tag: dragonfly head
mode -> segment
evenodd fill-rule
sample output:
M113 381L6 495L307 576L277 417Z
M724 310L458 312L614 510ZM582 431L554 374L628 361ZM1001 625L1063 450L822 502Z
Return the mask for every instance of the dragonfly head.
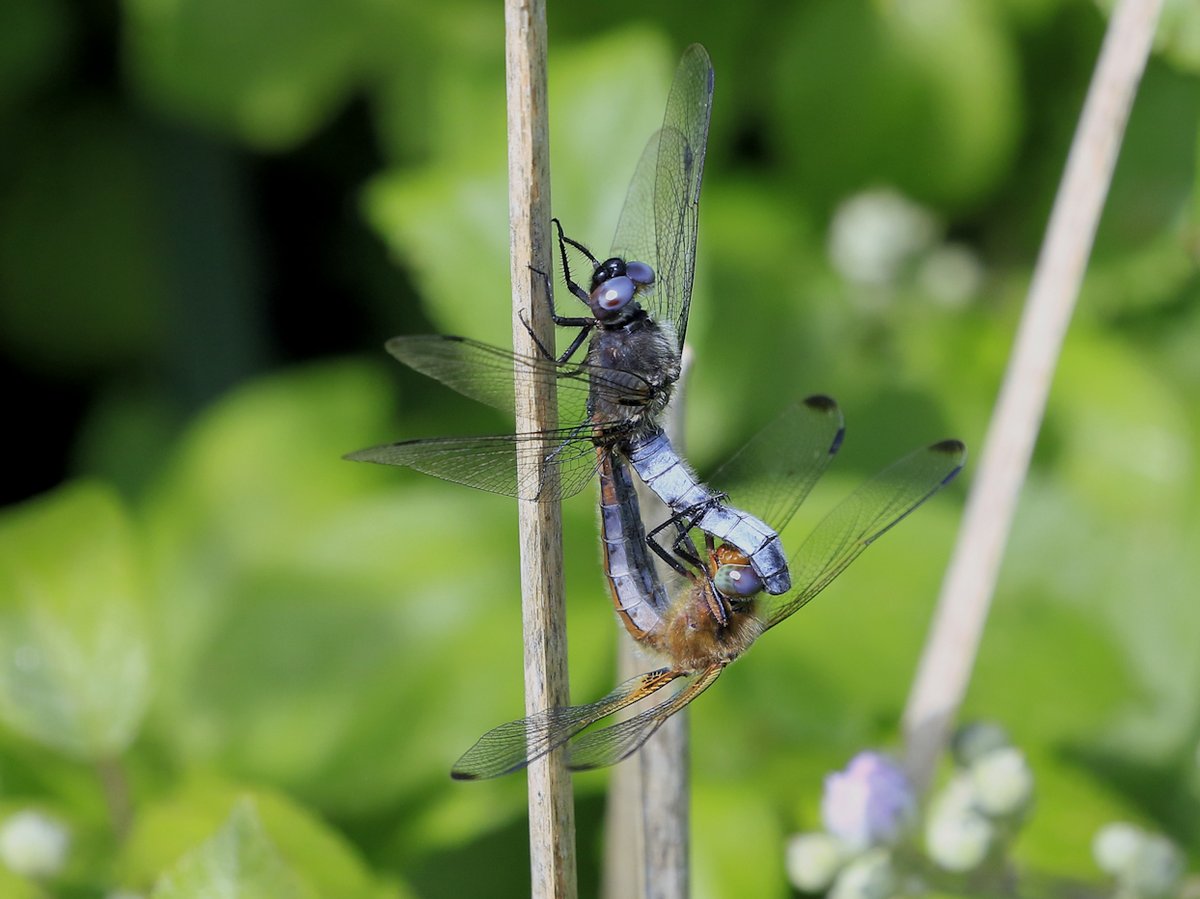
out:
M764 584L759 576L750 565L747 555L726 543L715 550L710 561L711 577L718 592L729 599L747 598L755 595L764 589Z
M592 280L592 289L589 295L589 304L596 318L603 321L613 319L630 304L639 288L653 284L654 274L651 266L640 262L626 262L618 257L613 257L596 266Z

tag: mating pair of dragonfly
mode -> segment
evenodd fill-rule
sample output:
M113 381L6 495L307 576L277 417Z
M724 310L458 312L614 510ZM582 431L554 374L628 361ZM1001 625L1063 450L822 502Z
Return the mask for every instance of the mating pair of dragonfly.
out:
M555 226L566 287L587 307L588 315L563 316L550 304L556 326L577 330L563 354L540 344L531 357L456 336L394 337L386 347L400 361L469 397L512 412L515 377L551 377L557 384L560 428L501 436L412 440L358 451L347 458L404 466L489 491L535 500L572 496L599 473L601 534L606 575L618 617L633 637L665 660L664 667L632 678L595 703L550 709L490 730L454 765L453 777L473 780L510 773L565 743L569 768L580 770L612 764L632 754L669 717L691 702L761 635L806 605L871 543L949 482L962 468L966 448L957 440L942 441L902 458L856 490L822 520L789 560L778 536L842 445L843 418L834 400L819 394L795 403L716 472L710 482L723 487L720 493L700 481L671 445L659 422L678 379L692 291L699 197L713 93L713 69L705 48L695 44L686 51L674 77L662 126L644 150L627 194L610 257L601 261ZM670 518L646 532L630 469L671 509ZM592 726L680 678L690 679L682 689L624 721L596 728ZM592 272L587 289L572 279L572 259ZM654 565L655 555L669 566L666 585Z

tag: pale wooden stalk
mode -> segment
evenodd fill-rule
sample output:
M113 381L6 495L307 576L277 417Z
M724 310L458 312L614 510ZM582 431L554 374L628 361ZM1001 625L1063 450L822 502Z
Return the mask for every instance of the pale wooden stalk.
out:
M606 819L606 844L604 890L605 899L685 899L689 894L689 859L690 765L688 715L686 708L668 719L634 757L617 766L611 778ZM693 357L690 347L684 347L681 374L663 424L675 450L684 454L685 388ZM618 681L622 681L662 664L644 653L621 628L618 645ZM640 480L635 483L644 520L653 525L666 519L672 512ZM660 701L656 696L625 711L626 717L642 710L647 703ZM673 575L655 559L661 577L668 579Z
M539 350L521 318L525 319L545 346L554 347L554 327L545 297L546 281L532 270L551 271L549 247L550 191L546 66L547 38L544 0L505 0L511 274L514 351L531 357ZM518 501L525 669L526 714L569 703L562 559L561 508L557 501ZM576 896L575 832L571 781L560 750L531 763L528 770L531 894L536 899ZM557 426L555 386L552 378L516 379L516 431L534 431Z
M946 742L967 688L1023 480L1028 467L1056 364L1079 290L1135 93L1149 54L1162 0L1121 0L1111 17L1034 272L1015 344L992 417L954 551L904 715L907 767L918 785L925 788Z

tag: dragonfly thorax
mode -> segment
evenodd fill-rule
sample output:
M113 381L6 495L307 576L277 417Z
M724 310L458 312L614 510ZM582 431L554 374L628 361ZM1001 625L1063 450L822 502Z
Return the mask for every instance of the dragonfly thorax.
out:
M594 396L593 414L601 420L610 421L625 420L640 424L653 421L665 409L680 373L680 360L677 348L671 336L663 331L638 304L633 303L593 333L588 361L591 365L608 370L605 379L608 390ZM627 391L619 389L627 384Z

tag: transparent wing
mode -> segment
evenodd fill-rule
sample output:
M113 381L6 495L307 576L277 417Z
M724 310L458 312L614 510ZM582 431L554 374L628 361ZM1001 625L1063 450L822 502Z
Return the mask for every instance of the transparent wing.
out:
M857 489L826 516L798 549L790 564L793 582L798 588L790 595L766 598L760 605L758 613L767 628L773 627L805 605L831 582L868 546L952 480L962 469L966 452L965 446L957 440L947 440L917 451L894 463Z
M420 335L391 338L386 345L388 352L404 364L442 383L463 395L510 413L514 410L514 374L519 372L528 377L554 379L557 385L560 426L571 427L588 419L588 399L593 393L621 411L627 408L632 416L653 397L653 389L644 379L628 372L592 366L585 362L561 364L544 356L522 356L509 350L457 336Z
M699 202L711 112L714 76L707 50L695 43L686 50L675 73L661 130L651 138L642 156L627 194L614 242L613 256L650 263L656 271L656 286L641 300L653 319L665 327L672 326L680 349L684 343L694 274Z
M453 766L451 776L456 779L471 780L488 778L514 772L562 744L588 726L657 691L681 674L664 668L632 678L619 686L601 700L587 705L552 708L526 718L499 726L484 734Z
M408 467L457 483L500 494L533 500L570 497L585 487L597 469L596 446L614 443L629 429L629 419L641 414L654 389L635 373L577 363L561 365L543 356L520 356L511 351L461 337L431 335L397 337L387 342L387 350L397 359L466 396L512 413L514 405L514 371L530 376L556 379L561 427L552 430L496 436L445 437L404 441L369 448L346 455L346 459ZM604 400L602 407L611 411L611 420L591 422L588 415L592 400Z
M708 481L714 488L728 492L732 505L756 515L777 532L782 531L827 468L841 445L844 430L843 417L835 401L824 395L815 395L794 403L763 429L716 471Z
M680 691L657 705L626 720L604 728L582 734L571 741L568 748L568 767L572 770L586 770L612 765L624 759L637 750L668 718L682 709L713 684L725 666L715 665L706 669Z
M628 188L610 254L631 261L640 261L649 264L657 276L660 271L654 215L654 184L657 171L660 131L656 131L647 142ZM658 298L661 282L661 276L655 286L638 292L639 300L657 321L665 325L668 320L661 315L662 307Z
M597 451L589 425L541 432L498 436L436 438L407 441L373 447L347 454L345 459L406 467L450 481L494 493L535 501L574 496L590 481L598 465Z

